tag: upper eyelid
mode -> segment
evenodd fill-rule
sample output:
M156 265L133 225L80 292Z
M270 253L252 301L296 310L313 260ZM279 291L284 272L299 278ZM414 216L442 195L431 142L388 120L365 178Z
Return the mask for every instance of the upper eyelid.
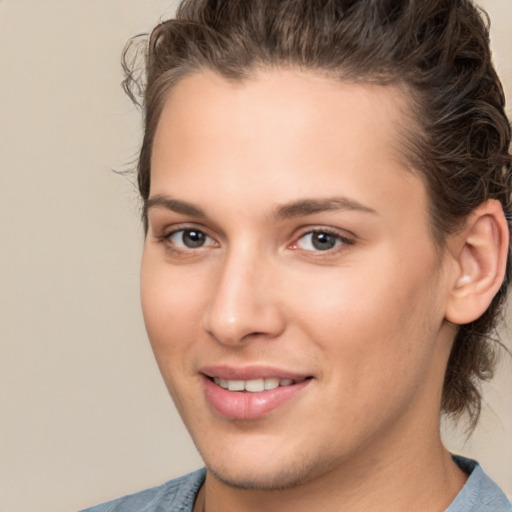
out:
M203 231L211 236L212 231L218 234L217 238L228 238L214 221L212 228L200 221L202 220L190 219L168 223L173 225L173 229L178 230L180 227L185 230L189 226ZM298 232L302 229L304 234L310 231L322 231L324 230L342 237L352 238L357 238L356 234L345 228L336 227L322 224L321 222L317 224L313 222L309 224L306 223L301 226L296 227L293 231ZM153 208L148 215L148 221L149 227L160 224L160 221L158 217L153 220L151 213L157 214L159 208ZM164 219L162 219L162 224L164 224Z
M164 227L161 231L163 237L168 237L175 233L180 231L191 230L201 231L207 236L213 239L216 239L212 234L210 229L200 224L186 222L182 223L179 223Z
M337 228L324 226L308 226L299 231L294 237L294 241L304 236L311 233L327 233L338 237L341 239L349 240L353 241L357 238L356 235L351 232L344 229Z
M217 243L218 243L216 239L211 234L210 235L206 229L192 226L187 226L183 227L179 227L174 229L169 230L167 233L163 234L163 238L170 239L170 237L180 232L185 231L198 231L204 234L207 238L212 240Z

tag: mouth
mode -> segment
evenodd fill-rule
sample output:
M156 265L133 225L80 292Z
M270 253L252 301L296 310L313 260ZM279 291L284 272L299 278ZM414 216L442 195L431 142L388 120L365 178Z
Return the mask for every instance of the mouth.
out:
M312 376L301 375L293 373L260 368L236 369L221 367L212 367L201 371L205 396L208 404L215 413L227 419L244 420L256 420L268 415L271 411L281 410L283 406L291 401L300 398L314 379Z

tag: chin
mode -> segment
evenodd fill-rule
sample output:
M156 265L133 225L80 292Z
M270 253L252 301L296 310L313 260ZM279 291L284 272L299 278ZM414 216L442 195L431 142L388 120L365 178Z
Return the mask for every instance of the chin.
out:
M337 462L331 458L326 446L317 446L314 452L309 451L299 446L288 447L280 443L279 447L268 442L265 447L257 444L242 450L227 450L216 452L206 451L201 454L208 471L215 479L232 488L251 490L274 491L294 488L313 481L330 470Z
M217 480L230 487L238 489L252 490L271 491L281 490L293 488L301 485L308 480L309 471L305 468L295 464L285 468L277 469L265 469L263 472L261 466L258 468L229 468L221 467L221 468L206 464L207 469Z

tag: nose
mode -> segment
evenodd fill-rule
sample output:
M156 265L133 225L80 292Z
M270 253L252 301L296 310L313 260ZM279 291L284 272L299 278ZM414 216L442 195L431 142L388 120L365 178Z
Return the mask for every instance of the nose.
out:
M207 333L219 343L232 346L242 346L252 339L273 339L279 336L285 328L285 318L281 309L276 282L277 270L271 263L263 258L240 252L228 254L220 269L212 289L209 303L205 310L203 326Z

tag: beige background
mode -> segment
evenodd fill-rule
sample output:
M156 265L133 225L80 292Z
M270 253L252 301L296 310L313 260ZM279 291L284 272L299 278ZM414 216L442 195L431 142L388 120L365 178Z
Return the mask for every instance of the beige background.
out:
M161 0L0 0L0 407L0 512L67 512L158 483L199 466L200 461L164 389L145 336L138 300L138 263L142 240L136 192L127 180L111 172L126 169L137 153L140 121L137 113L121 92L119 56L124 43L131 35L149 30L159 17L171 14L173 3ZM448 436L450 446L479 459L491 475L512 495L512 365L509 359L488 391L489 402L477 434L467 443L455 435ZM498 66L512 98L511 32L512 4L511 0L489 0L484 3L493 19L493 38Z

